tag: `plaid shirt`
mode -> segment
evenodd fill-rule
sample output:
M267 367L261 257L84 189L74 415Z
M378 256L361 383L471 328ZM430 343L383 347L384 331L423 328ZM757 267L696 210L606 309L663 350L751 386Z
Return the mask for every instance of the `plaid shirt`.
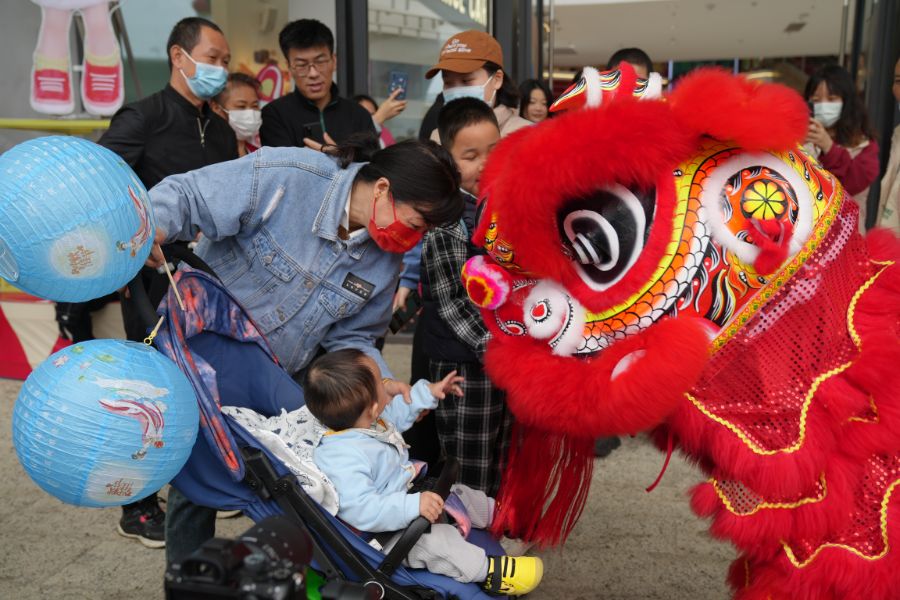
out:
M452 225L437 227L427 233L424 237L422 253L422 269L430 287L438 308L437 312L440 318L457 338L481 358L490 335L482 319L480 311L469 299L461 279L462 268L469 257L469 246L465 229L460 221Z

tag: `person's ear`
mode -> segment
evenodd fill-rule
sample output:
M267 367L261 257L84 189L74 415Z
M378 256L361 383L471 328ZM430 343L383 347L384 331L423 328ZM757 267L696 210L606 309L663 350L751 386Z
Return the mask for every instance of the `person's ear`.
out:
M170 49L169 56L173 66L173 70L178 69L182 70L188 77L192 76L191 68L194 64L185 56L186 52L181 46L173 45Z
M382 196L386 196L390 190L390 184L389 180L385 177L380 177L375 183L375 191L376 197L380 199Z
M337 69L338 65L338 58L336 53L332 53L332 59L333 63L332 67L334 73Z
M496 71L493 77L493 81L491 85L492 85L493 89L499 91L502 86L505 74L501 68L500 70Z

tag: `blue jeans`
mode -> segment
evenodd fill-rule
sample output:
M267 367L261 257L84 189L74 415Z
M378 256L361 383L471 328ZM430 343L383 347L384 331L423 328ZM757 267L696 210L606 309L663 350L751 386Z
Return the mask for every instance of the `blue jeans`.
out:
M216 510L195 504L188 499L178 490L174 487L170 486L167 503L165 524L166 542L166 563L181 562L208 540L215 536Z

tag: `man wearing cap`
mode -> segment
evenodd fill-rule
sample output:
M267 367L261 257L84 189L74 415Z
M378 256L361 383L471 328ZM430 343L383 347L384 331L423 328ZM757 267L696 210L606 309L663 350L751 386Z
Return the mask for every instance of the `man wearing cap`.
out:
M483 31L469 30L454 35L446 41L442 48L439 61L426 74L426 78L431 79L440 71L443 79L443 95L445 104L462 97L473 97L483 100L493 108L500 126L501 138L532 123L518 115L518 91L515 84L504 72L502 50L496 39ZM436 129L430 138L439 142Z

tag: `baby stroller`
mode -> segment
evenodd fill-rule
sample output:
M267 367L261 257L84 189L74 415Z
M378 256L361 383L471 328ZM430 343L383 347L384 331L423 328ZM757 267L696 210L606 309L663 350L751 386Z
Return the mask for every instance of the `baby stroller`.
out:
M368 598L419 600L429 598L490 598L478 584L464 584L444 576L400 565L405 556L430 524L420 516L408 528L386 556L311 499L288 468L236 422L219 410L222 405L249 408L264 416L278 415L282 408L291 411L303 406L302 390L280 366L254 322L233 296L222 286L202 260L188 250L172 256L194 267L181 267L175 280L186 309L182 312L171 288L157 311L166 318L154 341L158 349L175 362L191 381L202 413L200 431L188 462L172 482L191 502L214 508L243 511L256 522L281 513L308 534L314 544L312 566L327 582L358 582L365 585ZM504 554L499 544L484 531L473 530L468 539L492 555ZM159 320L138 283L129 284L134 302L148 320ZM445 499L456 476L455 465L447 463L433 489Z

